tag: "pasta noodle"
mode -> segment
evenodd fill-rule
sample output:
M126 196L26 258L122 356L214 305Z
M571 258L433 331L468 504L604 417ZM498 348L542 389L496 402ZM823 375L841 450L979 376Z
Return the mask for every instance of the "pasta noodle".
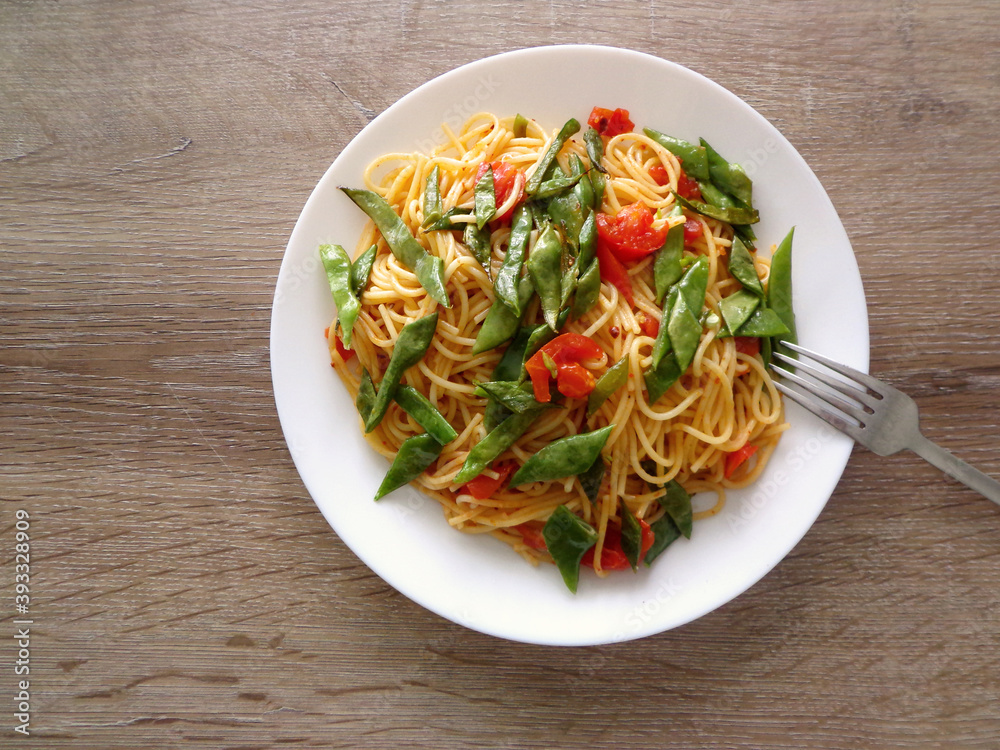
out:
M478 167L486 162L506 162L528 179L555 136L529 120L523 137L514 137L514 119L479 112L455 132L443 125L447 142L432 153L389 153L373 161L364 173L364 186L386 199L427 252L442 259L451 306L445 309L427 294L415 275L391 252L371 221L360 235L355 256L376 242L378 250L353 331L354 358L346 359L336 345L336 320L329 331L332 364L353 397L358 393L361 365L380 381L403 325L436 311L439 315L436 333L423 359L404 373L402 381L428 397L459 434L414 482L440 503L449 524L462 532L489 534L506 542L530 562L552 561L547 551L532 543L553 511L563 504L598 531L592 566L600 576L606 573L601 556L610 530L622 526L620 503L648 524L665 512L658 501L663 483L674 478L695 497L694 520L717 514L723 507L727 490L751 484L763 470L786 426L780 397L760 357L738 350L736 337L720 337L716 309L719 301L741 288L726 266L734 234L731 225L702 215L668 216L683 171L675 155L643 133L627 132L607 138L602 163L608 174L601 211L613 216L630 203L641 202L655 212L654 228L687 223L686 252L707 258L709 274L704 316L717 318L705 325L691 365L666 393L652 405L642 384L655 341L649 330L664 316L653 287L653 254L628 267L636 306L625 304L617 287L604 281L597 303L584 316L569 320L563 329L589 337L606 353L608 366L629 356L628 380L588 418L586 399L565 399L564 408L546 410L503 456L520 464L557 439L615 425L602 451L608 470L596 502L589 501L577 477L531 483L514 489L503 487L481 500L452 483L472 448L485 437L484 412L488 400L475 393L477 384L489 381L505 347L472 354L478 331L496 299L491 276L462 242L460 231L424 231L424 185L433 168L439 168L441 201L455 225L476 220L474 191ZM392 460L404 440L425 430L395 403L367 438L375 450ZM511 236L511 222L493 222L490 237L492 272L499 270ZM568 173L573 154L589 165L583 139L569 140L558 154L559 165ZM727 457L750 443L757 453L727 477ZM525 314L524 325L543 321L537 296ZM752 262L766 287L769 259L755 255ZM496 211L501 216L517 201L516 189ZM661 185L650 172L660 172Z

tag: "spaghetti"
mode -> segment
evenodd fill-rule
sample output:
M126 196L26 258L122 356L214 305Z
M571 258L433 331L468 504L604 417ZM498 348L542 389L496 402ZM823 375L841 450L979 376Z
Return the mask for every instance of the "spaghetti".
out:
M653 219L645 230L656 237L683 225L685 270L699 259L708 267L704 304L693 311L701 329L689 367L655 402L643 383L652 365L654 345L667 316L654 284L655 252L621 264L628 279L609 278L600 252L602 285L594 305L577 317L571 317L558 331L581 334L599 347L604 357L583 362L596 377L627 357L627 378L589 416L587 398L564 398L557 408L545 409L499 459L481 473L477 493L454 481L473 448L487 436L489 400L477 386L491 380L506 346L473 353L481 327L498 299L493 286L511 244L511 211L524 201L523 190L556 137L534 122L479 113L455 133L445 124L446 143L430 153L391 153L376 159L363 174L366 188L384 198L429 255L441 259L449 308L434 300L369 221L358 242L356 256L375 243L377 249L353 328L353 349L345 351L335 320L328 332L332 364L352 395L357 397L363 369L380 382L403 326L437 312L436 331L422 359L403 373L402 382L427 397L458 434L414 483L440 502L449 525L464 532L489 534L506 542L530 562L553 561L542 530L560 505L596 532L596 541L582 561L601 575L622 567L623 528L639 520L645 553L649 525L666 516L662 487L671 480L695 497L694 520L717 514L725 503L726 490L750 484L760 475L785 428L781 398L769 377L758 339L732 334L720 314L720 302L745 288L729 267L736 236L732 224L677 205L700 206L701 195L678 156L649 134L605 127L601 138L604 191L598 212L605 216L598 238L604 252L614 240L614 219L633 203L647 207ZM507 487L509 474L555 441L613 425L602 451L606 469L592 503L577 475ZM476 189L486 164L493 164L495 213L486 230L491 255L486 268L463 241L462 228L476 220ZM425 429L395 402L367 437L374 449L393 460L404 442ZM570 183L577 163L598 181L594 153L582 139L567 139L550 174ZM428 178L434 169L449 229L427 229ZM527 303L521 327L543 325L541 292ZM768 287L770 260L753 252L751 266L763 289ZM536 221L530 235L527 257L535 250L542 232ZM564 247L572 244L562 227L559 234Z

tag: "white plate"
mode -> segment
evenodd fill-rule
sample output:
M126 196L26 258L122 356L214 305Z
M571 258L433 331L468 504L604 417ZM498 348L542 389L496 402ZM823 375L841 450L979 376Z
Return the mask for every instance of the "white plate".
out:
M568 592L554 566L532 567L499 540L457 532L448 526L437 503L409 486L377 504L371 500L388 466L363 440L353 403L330 366L323 331L336 313L316 251L321 242L337 242L353 250L365 217L336 186L361 186L363 167L383 152L425 150L443 141L442 121L456 128L470 115L483 109L502 115L521 113L555 129L572 116L584 123L593 105L628 108L635 123L692 141L703 136L728 158L744 165L754 178L755 203L763 220L756 226L760 246L767 249L795 225L794 300L801 344L865 371L868 365L867 312L859 273L847 235L821 184L797 152L772 125L729 91L683 66L632 51L596 46L556 46L515 51L471 63L432 80L401 99L364 128L333 163L310 196L290 238L278 278L271 323L271 368L278 415L294 462L310 494L336 533L370 568L400 592L443 617L488 634L537 644L592 645L638 638L682 625L732 600L771 570L806 533L835 489L853 444L792 404L787 410L790 426L759 483L747 490L730 493L723 513L695 524L693 539L676 541L650 568L600 579L584 572L576 596Z

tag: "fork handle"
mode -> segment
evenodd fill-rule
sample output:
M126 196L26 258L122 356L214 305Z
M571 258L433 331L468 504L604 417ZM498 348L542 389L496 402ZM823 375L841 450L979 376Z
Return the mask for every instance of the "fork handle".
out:
M909 448L931 464L996 503L1000 505L1000 482L994 479L963 461L922 435L918 435Z

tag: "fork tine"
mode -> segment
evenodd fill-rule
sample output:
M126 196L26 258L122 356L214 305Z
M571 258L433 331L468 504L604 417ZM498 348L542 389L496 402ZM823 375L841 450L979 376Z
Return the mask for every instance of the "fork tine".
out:
M830 424L835 428L851 437L857 441L861 442L861 428L845 419L838 413L817 403L795 390L779 382L774 383L776 388L798 404L812 413L816 416Z
M772 356L785 364L793 367L798 371L804 372L824 385L858 402L867 406L873 410L878 406L880 399L871 396L863 386L854 382L847 382L833 377L807 361L801 359L797 360L778 352L773 352Z
M839 363L817 353L787 341L782 341L780 345L817 361L838 373L862 383L874 392L884 395L888 395L890 386L869 375L863 373L855 369Z
M772 365L772 369L781 376L782 380L786 380L796 384L803 390L826 403L832 407L851 416L863 427L871 415L862 408L855 402L849 401L832 392L824 390L811 381L782 367Z

